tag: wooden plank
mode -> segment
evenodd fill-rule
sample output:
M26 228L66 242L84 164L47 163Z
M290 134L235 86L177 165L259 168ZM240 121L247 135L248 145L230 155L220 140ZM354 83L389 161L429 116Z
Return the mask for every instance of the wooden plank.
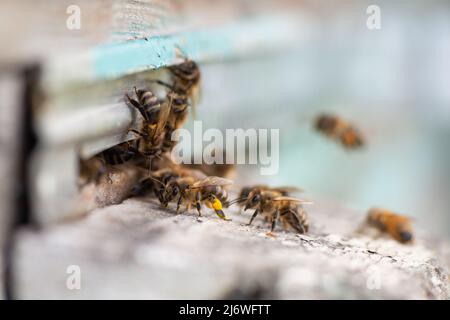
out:
M101 43L122 42L139 38L166 35L219 25L238 19L244 16L250 16L264 12L273 12L277 10L299 4L295 1L286 1L264 0L260 1L242 0L218 0L214 1L202 0L109 0L95 1L84 0L40 1L27 0L21 1L5 0L0 3L0 61L6 63L15 63L35 61L47 61L59 56L64 53L81 52ZM67 11L69 6L79 6L81 15L81 28L76 30L68 29L66 23L70 15ZM14 36L10 34L14 25Z
M17 275L14 282L16 298L27 299L262 299L450 299L450 288L444 251L437 251L437 246L428 242L424 236L418 235L415 245L402 245L386 237L375 239L369 234L355 234L363 215L336 204L325 201L307 208L311 221L311 232L304 236L276 229L276 238L265 236L269 226L260 219L256 219L253 226L246 226L250 214L240 214L233 207L225 213L234 220L226 222L216 217L214 213L205 210L203 218L198 219L196 213L176 214L170 210L162 210L154 200L143 198L127 200L121 204L93 211L86 219L36 232L24 229L17 237L15 256ZM67 281L75 272L66 273L70 265L80 269L80 289L67 287ZM441 248L449 248L449 243L441 242Z
M79 53L58 56L44 64L43 71L43 86L51 93L79 83L89 83L119 78L134 73L155 69L182 62L183 58L179 53L199 62L204 62L242 57L256 56L283 51L295 45L299 45L303 41L302 22L298 14L265 15L249 18L244 20L202 30L178 33L170 36L156 36L146 39L141 39L118 43L98 45Z

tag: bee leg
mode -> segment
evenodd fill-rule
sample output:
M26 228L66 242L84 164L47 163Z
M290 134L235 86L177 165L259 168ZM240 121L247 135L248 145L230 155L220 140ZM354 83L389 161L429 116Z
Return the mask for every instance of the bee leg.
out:
M257 209L256 209L251 218L248 224L246 225L251 225L255 217L259 214L259 210Z
M296 231L301 234L304 234L305 232L305 227L304 229L303 225L296 225L294 226L293 226Z
M307 225L305 226L304 224L298 217L294 212L290 212L292 216L293 216L296 221L296 223L294 224L290 223L290 224L298 233L302 234L306 232L307 232ZM303 215L303 210L304 209L301 209L302 211L301 211Z
M181 206L182 202L182 195L180 195L178 200L177 203L177 207L176 212L178 215L179 211L179 210Z
M197 212L198 210L199 217L202 216L201 211L201 204L200 199L201 201L201 195L199 191L196 195L196 203L195 201Z
M155 195L159 201L162 206L165 206L163 194L163 192L164 191L155 189L154 192Z
M102 163L101 163L93 179L94 182L97 186L100 182L100 180L103 175L107 172L107 169L106 164Z
M198 216L201 217L202 216L201 212L201 208L200 204L196 204L197 209L198 213Z
M160 80L156 80L151 82L154 82L160 85L164 86L173 91L174 91L174 87L171 85L167 83Z
M128 152L134 155L139 154L143 154L140 151L132 146L128 146Z
M271 230L270 232L272 233L276 225L276 224L280 217L280 212L281 211L277 210L275 216L273 217L272 218Z
M147 114L145 111L145 110L137 100L133 99L127 94L125 94L130 104L138 110L144 119L148 122L149 122L149 119Z
M134 129L128 129L128 132L131 132L139 136L140 137L142 137L147 138L147 134L142 133Z

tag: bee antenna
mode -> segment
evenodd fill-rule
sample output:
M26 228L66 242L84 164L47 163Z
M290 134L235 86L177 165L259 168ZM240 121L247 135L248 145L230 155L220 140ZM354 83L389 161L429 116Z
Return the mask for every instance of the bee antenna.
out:
M248 199L247 197L242 197L244 198L237 198L227 202L227 203L225 204L230 205L240 202L244 201Z
M150 156L149 160L149 164L148 171L149 177L151 172L152 166L152 159Z
M172 85L160 80L149 80L150 83L156 83L162 86L164 86L173 91L175 91L175 89Z
M162 186L166 187L164 183L161 181L151 176L149 176L150 179L161 184Z

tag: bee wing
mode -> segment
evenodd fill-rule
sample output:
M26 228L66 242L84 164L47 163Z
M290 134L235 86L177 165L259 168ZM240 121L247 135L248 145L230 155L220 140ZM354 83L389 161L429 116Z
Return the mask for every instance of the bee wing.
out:
M304 189L303 189L297 187L287 186L283 186L281 187L271 188L275 191L278 191L283 193L298 192L304 192Z
M192 184L191 188L199 188L207 186L224 186L233 184L233 181L229 179L224 178L215 176L211 176L199 181L198 181L193 184Z
M313 204L313 202L309 200L301 199L290 197L285 196L281 196L273 199L275 201L288 201L295 202L303 204Z
M154 137L159 137L161 133L165 127L166 124L171 110L171 99L170 102L166 102L161 105L159 114L159 118L155 131Z

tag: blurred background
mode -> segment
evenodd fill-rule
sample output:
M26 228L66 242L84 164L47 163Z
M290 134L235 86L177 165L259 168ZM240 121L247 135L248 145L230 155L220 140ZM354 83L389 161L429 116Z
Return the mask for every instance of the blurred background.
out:
M262 54L257 59L232 61L220 65L207 63L203 65L204 82L203 99L198 114L206 127L233 128L280 128L280 170L276 176L260 176L256 168L248 173L248 166L241 166L238 175L246 184L250 181L267 182L280 185L291 184L303 187L313 199L334 199L363 212L373 206L385 207L414 217L417 224L434 234L450 237L450 6L448 1L376 1L381 10L381 30L369 30L366 25L368 5L376 3L364 1L303 1L299 21L298 42L294 47L275 56ZM329 112L340 116L357 126L366 138L367 144L363 150L349 151L312 130L315 116L323 112Z

